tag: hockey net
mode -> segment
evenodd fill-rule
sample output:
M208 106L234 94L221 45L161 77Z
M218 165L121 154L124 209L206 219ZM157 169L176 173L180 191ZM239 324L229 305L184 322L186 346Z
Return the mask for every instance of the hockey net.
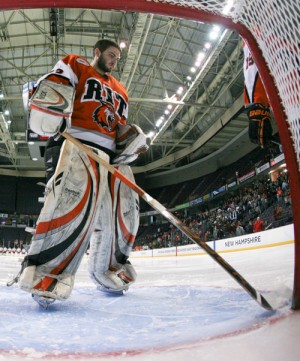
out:
M295 262L294 287L292 307L300 310L300 221L299 217L300 211L300 83L300 7L299 0L208 0L203 1L181 0L145 0L134 2L138 6L135 10L147 11L166 15L170 15L208 22L221 24L238 32L248 45L259 70L262 79L270 100L271 105L278 128L284 152L290 180L291 195L293 207L295 238ZM142 8L138 7L143 3Z
M180 17L193 20L219 24L237 31L247 43L255 61L266 89L278 128L289 173L292 203L294 218L295 242L295 266L293 308L300 308L300 201L300 71L300 5L299 0L201 0L195 1L191 0L89 0L89 8L112 10L110 9L153 13L168 16ZM64 7L77 8L86 7L84 0L44 0L41 5L40 0L29 0L25 3L27 8L46 8ZM25 4L20 0L2 0L0 7L4 9L17 9Z
M171 7L178 7L190 9L194 11L205 12L217 15L214 20L226 24L226 18L231 19L235 24L244 26L251 34L258 45L258 49L253 49L253 39L247 39L246 34L241 34L249 44L257 63L262 63L260 57L263 56L268 69L263 70L269 72L274 80L276 88L284 109L291 134L291 142L293 143L298 165L298 171L300 171L300 129L299 125L300 119L300 36L300 6L298 0L284 0L280 1L274 0L208 0L204 1L176 0L146 0L146 2L154 2L159 10L159 5L167 4ZM265 79L267 89L269 80Z

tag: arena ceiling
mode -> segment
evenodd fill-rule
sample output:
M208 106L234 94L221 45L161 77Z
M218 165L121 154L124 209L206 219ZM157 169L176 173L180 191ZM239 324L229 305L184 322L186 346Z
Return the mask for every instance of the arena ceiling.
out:
M134 172L149 175L181 167L216 154L221 150L232 157L242 155L253 149L247 138L247 123L243 108L243 80L242 65L243 61L241 39L237 33L219 26L212 24L144 13L87 9L20 9L0 12L0 130L1 134L0 151L0 172L14 171L19 174L44 171L43 156L45 141L39 141L29 144L27 134L27 115L23 108L22 93L23 85L49 72L58 59L70 53L81 55L91 61L93 46L100 37L126 43L117 71L113 74L127 87L129 94L129 122L138 124L146 134L152 134L150 150L134 163Z

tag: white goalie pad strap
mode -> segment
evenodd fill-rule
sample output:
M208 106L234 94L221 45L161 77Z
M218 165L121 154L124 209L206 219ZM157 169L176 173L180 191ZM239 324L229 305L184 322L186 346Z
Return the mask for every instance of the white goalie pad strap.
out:
M116 178L113 183L114 189L110 192L115 195L113 203L109 192L105 192L99 212L97 214L97 221L95 224L95 230L92 235L90 243L89 266L89 272L92 279L96 284L116 290L127 290L129 285L135 281L136 274L132 266L128 261L136 236L139 224L139 199L136 193L123 183ZM122 165L119 170L134 182L133 174L129 166Z
M100 176L98 167L84 152L80 151L70 141L65 141L63 145L56 171L51 181L50 190L46 198L45 203L38 220L36 229L27 255L24 262L25 268L22 273L19 282L20 288L33 294L59 299L66 299L70 294L73 286L74 276L87 249L90 236L94 227L94 220L98 199L101 195L99 189ZM102 151L96 151L107 157Z
M121 153L114 158L113 161L114 164L129 164L138 158L139 154L146 152L149 148L146 135L143 132L138 126L134 125L130 125L122 126L118 125L118 129L117 142L116 144L117 148Z

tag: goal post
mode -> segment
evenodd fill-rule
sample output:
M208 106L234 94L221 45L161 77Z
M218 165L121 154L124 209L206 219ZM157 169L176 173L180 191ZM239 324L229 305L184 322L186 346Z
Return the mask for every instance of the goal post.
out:
M248 45L258 68L268 95L281 140L289 176L294 223L295 243L295 261L294 284L292 308L300 310L300 43L299 39L300 17L300 9L299 0L196 0L90 0L88 4L89 8L109 10L120 10L150 13L161 15L178 17L192 20L218 24L235 31L243 38ZM3 10L25 8L85 8L87 3L82 0L26 0L1 0L0 6Z

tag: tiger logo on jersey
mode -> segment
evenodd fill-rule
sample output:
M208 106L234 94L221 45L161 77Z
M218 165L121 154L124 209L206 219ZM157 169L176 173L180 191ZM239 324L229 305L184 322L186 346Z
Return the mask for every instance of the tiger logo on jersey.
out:
M93 114L93 121L97 123L100 127L107 129L108 131L112 131L116 125L117 121L116 123L114 108L109 104L107 103L103 103L98 107L96 108Z

